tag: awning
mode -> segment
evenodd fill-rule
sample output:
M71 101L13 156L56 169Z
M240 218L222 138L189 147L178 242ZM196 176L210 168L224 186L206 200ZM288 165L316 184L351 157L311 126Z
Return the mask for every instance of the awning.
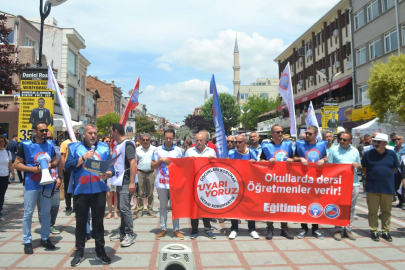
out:
M270 111L262 114L257 117L260 117L265 116L276 112L278 110L276 109L271 111Z
M329 87L326 83L326 85L312 91L294 99L294 104L296 105L313 99L324 94L329 92ZM331 91L337 90L338 89L348 84L351 80L351 75L348 76L340 79L332 83L331 87ZM285 102L279 106L276 110L280 110L286 108Z
M65 121L63 117L63 116L54 115L54 130L61 131L65 131L67 130L67 126L65 125ZM83 124L83 122L81 121L77 122L72 120L72 124L73 128L78 128L82 126Z

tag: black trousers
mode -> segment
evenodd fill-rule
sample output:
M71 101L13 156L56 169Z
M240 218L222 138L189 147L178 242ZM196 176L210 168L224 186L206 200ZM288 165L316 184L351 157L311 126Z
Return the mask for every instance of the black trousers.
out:
M402 173L398 171L395 175L395 191L398 197L399 204L400 203L404 203L404 196L397 192L397 191L401 185L402 179ZM403 192L402 194L404 194Z
M95 240L96 249L97 255L100 247L104 247L105 243L104 236L104 226L103 222L106 202L106 192L100 192L102 193L88 194L81 194L75 195L75 205L74 205L76 217L76 228L75 232L76 240L76 250L83 252L85 247L86 231L86 226L88 218L89 209L91 209L92 221L92 227L93 229L92 236Z
M288 229L288 223L286 222L281 222L281 228L284 229ZM275 222L266 222L268 228L274 228L273 223Z
M312 224L312 232L314 232L318 230L319 229L319 225L317 224ZM308 224L304 223L301 223L301 228L306 231L308 231Z
M3 176L5 177L0 177L0 213L3 209L3 207L5 198L5 194L8 188L9 183L8 180L9 180L9 176Z
M68 188L69 184L69 182L71 174L72 173L68 172L63 172L64 181L63 179L64 185L64 189L65 199L66 209L71 209L72 207L71 208L72 193L67 193Z
M198 229L199 219L191 219L192 231L192 233L198 233ZM210 222L211 218L203 218L204 230L205 231L209 231L211 230L211 226Z
M238 232L238 227L239 223L237 219L231 219L231 229L229 230L234 231ZM255 225L255 221L248 221L248 226L249 232L255 231L256 230Z

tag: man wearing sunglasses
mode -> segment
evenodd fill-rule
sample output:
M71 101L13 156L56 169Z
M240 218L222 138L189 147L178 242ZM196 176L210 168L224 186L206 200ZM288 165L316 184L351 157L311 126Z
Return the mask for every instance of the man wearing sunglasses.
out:
M368 218L371 235L371 239L374 241L379 241L378 228L378 214L380 209L381 213L382 233L382 238L389 242L392 242L392 238L389 233L391 218L391 211L393 199L393 194L395 194L395 174L399 168L399 164L397 156L394 151L386 148L388 141L388 134L378 133L373 140L374 148L364 153L361 163L363 171L366 175L367 192Z
M150 135L146 133L147 134L143 134L141 146L136 148L136 153L138 165L138 205L138 211L144 212L143 211L144 202L143 201L146 196L147 202L148 213L150 217L156 217L156 216L153 210L154 199L153 192L154 190L155 172L151 167L151 162L153 153L157 147L150 145Z
M301 162L305 167L310 163L315 163L319 166L322 166L328 161L327 156L327 151L326 147L328 142L326 141L317 141L318 130L317 126L309 125L305 133L305 141L296 141L296 150L294 158L294 162ZM312 235L319 239L323 240L325 238L319 230L318 231L319 226L318 224L312 224ZM304 223L301 223L301 232L296 237L300 239L303 238L307 235L308 231L308 224ZM289 163L289 161L286 162Z
M235 149L235 137L233 136L228 136L227 139L227 143L228 151L234 149Z
M394 149L394 150L397 155L399 163L401 164L401 160L405 158L405 144L403 143L403 139L402 135L396 135L392 140L395 144L396 145ZM395 190L397 191L401 185L402 177L402 170L399 168L398 172L395 175ZM396 206L398 208L402 208L402 210L405 210L405 205L404 198L403 193L404 195L404 188L402 194L398 192L396 192L399 202Z
M40 165L39 166L40 159L45 158L49 163L49 169L58 167L58 162L55 155L54 145L53 141L46 140L48 131L46 122L36 122L33 126L33 136L32 140L22 141L15 161L12 168L18 170L25 172L24 201L23 232L23 236L24 250L25 254L33 254L31 228L33 213L38 199L39 199L42 211L41 222L41 240L40 245L50 250L54 250L55 246L51 242L49 238L50 233L51 215L51 196L44 196L45 193L50 194L54 185L51 184L43 186L39 185L42 177Z
M293 161L293 155L292 140L283 140L283 129L280 125L276 124L271 127L271 134L273 139L270 143L262 144L262 152L260 158L262 160L268 161L272 163L279 162L284 162L288 160L291 162ZM294 239L294 237L289 230L287 222L281 222L281 235L289 239ZM273 237L273 231L274 229L273 222L267 222L267 232L266 239L271 240Z
M328 154L328 162L335 164L351 164L354 170L353 186L351 207L350 222L349 226L345 227L335 226L334 240L341 241L342 237L342 229L343 231L343 236L351 240L355 241L356 239L351 231L354 218L355 207L359 193L360 187L360 183L358 179L357 171L360 171L361 168L359 151L351 145L352 143L352 135L348 132L343 132L340 136L339 141L339 145L335 147L332 147Z
M249 160L253 162L257 161L257 157L255 152L251 151L248 147L248 143L247 139L245 135L238 135L236 138L235 145L236 143L236 149L229 150L228 153L228 158L232 159L236 159ZM228 239L235 239L237 235L238 231L238 220L232 218L231 223L231 232L228 237L230 238ZM249 232L251 237L255 239L259 239L259 235L256 231L255 225L255 221L248 221L248 226Z

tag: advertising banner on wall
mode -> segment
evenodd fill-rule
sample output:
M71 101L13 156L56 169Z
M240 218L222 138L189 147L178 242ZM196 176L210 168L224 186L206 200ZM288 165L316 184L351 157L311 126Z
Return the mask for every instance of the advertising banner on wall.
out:
M45 122L49 130L53 133L54 100L54 91L47 88L48 78L48 69L24 69L21 75L20 86L21 89L19 103L20 101L19 113L18 136L18 141L31 139L33 126L36 122Z
M322 125L323 131L329 130L330 131L334 134L338 134L338 129L339 115L338 113L339 109L339 103L334 101L330 101L332 102L325 102L323 107L321 111L322 117Z

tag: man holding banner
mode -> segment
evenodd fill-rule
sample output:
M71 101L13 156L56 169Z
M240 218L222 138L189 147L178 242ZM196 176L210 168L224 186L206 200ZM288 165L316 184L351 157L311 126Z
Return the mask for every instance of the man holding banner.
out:
M322 166L328 161L327 157L326 148L327 142L323 141L317 141L318 131L318 127L311 125L309 125L305 133L306 137L304 142L302 141L296 141L296 151L294 159L295 162L301 162L305 167L310 163L317 163L317 166ZM325 238L319 230L318 231L319 226L318 224L312 224L312 235L319 239L323 240ZM308 223L301 223L301 232L296 237L300 239L303 238L307 235L308 231Z
M276 124L271 127L271 134L274 141L262 145L262 152L260 158L261 160L265 160L271 162L271 163L288 161L291 162L293 161L293 157L292 140L283 140L283 129L280 125ZM289 239L294 239L294 237L289 230L287 222L281 222L281 235ZM273 226L273 222L267 222L267 232L266 239L271 240L273 237L273 232L274 228Z
M247 146L247 139L245 135L238 135L235 142L236 144L236 149L229 150L228 155L229 159L234 159L249 160L253 162L257 161L257 159L256 152L250 151L250 150ZM231 232L228 237L232 240L236 238L238 231L238 224L239 224L237 219L232 219L231 222ZM255 225L255 221L249 219L248 223L248 227L250 235L253 239L259 239L259 235L256 231Z

